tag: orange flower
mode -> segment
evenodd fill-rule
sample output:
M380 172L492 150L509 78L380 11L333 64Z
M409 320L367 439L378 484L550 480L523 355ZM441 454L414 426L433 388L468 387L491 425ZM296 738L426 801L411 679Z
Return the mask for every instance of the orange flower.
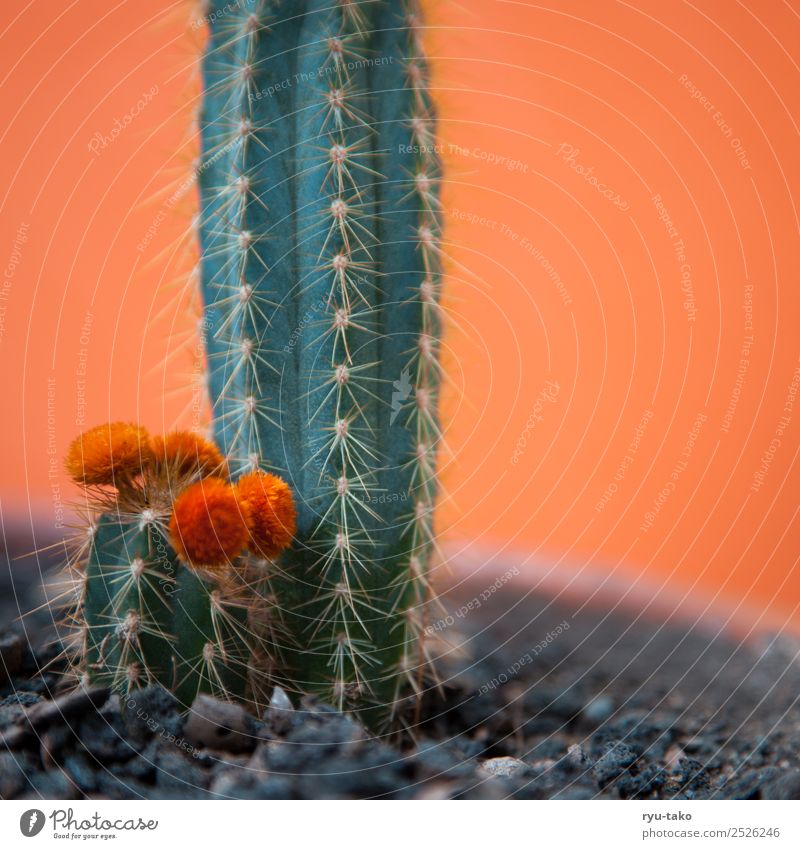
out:
M274 558L290 545L296 530L296 510L292 493L287 483L278 476L259 471L255 471L241 477L236 486L239 502L247 506L250 516L249 527L252 547L264 557Z
M149 434L144 428L134 424L122 422L113 422L97 426L81 434L69 446L65 460L66 470L77 483L87 485L118 484L140 473L153 459Z
M170 533L173 546L183 561L194 567L206 567L213 570L225 566L245 548L249 538L248 526L249 514L247 505L240 504L233 488L220 478L208 477L188 487L174 502L170 526Z
M153 438L153 452L157 463L164 466L170 474L181 475L197 475L202 476L225 472L225 459L214 443L190 431L182 431L178 430Z

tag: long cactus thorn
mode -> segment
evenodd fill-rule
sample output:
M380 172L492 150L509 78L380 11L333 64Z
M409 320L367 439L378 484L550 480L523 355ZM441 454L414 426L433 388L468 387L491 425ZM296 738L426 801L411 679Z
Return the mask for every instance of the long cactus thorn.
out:
M412 580L426 581L427 577L425 569L420 558L413 554L409 561L409 575Z
M141 618L138 612L130 610L125 614L124 619L117 625L116 629L118 640L134 645L138 644L138 640L141 623Z
M140 687L142 682L142 666L137 662L132 662L126 666L125 671L126 689L129 691Z
M417 12L412 10L406 13L405 18L406 24L410 30L417 30L421 28L422 24L422 18Z
M417 60L413 59L406 64L406 73L410 83L415 88L423 87L425 83L425 70Z
M364 31L367 25L367 16L361 7L364 3L364 0L338 0L343 14L346 25L360 34Z
M344 252L340 252L333 257L331 261L331 267L339 276L343 276L346 272L350 264L349 256Z
M345 99L346 95L343 89L336 87L329 90L326 94L326 98L331 107L337 110L341 110L344 106Z

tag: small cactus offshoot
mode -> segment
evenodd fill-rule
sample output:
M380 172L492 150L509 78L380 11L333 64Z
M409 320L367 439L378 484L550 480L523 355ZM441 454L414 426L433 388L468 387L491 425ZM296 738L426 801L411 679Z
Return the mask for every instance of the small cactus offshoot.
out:
M140 426L111 422L81 434L68 449L66 467L73 479L85 487L91 514L89 538L78 563L71 564L79 571L80 593L72 618L84 638L80 673L90 681L107 684L122 694L154 682L171 689L183 705L189 706L200 691L231 699L247 697L250 692L254 635L249 617L254 605L251 587L253 560L244 552L261 544L260 524L250 527L255 513L223 476L227 466L216 445L195 434L179 430L154 439Z

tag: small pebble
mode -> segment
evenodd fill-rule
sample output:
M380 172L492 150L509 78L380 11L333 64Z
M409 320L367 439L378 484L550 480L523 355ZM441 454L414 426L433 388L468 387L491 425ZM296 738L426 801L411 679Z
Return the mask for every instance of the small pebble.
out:
M687 756L681 747L674 745L669 748L665 754L665 766L669 772L676 772L680 767L681 760Z
M63 752L70 737L70 729L61 725L55 725L44 730L41 734L39 739L40 747L40 759L45 770L59 769L59 755Z
M197 696L187 717L184 729L185 738L196 745L214 749L220 749L235 753L252 751L259 742L255 720L239 705L222 701L205 694Z
M267 723L271 730L278 734L284 733L291 727L294 710L293 706L286 692L280 686L275 686L267 709L264 714L264 721Z
M579 744L572 744L568 749L566 758L569 763L574 766L577 767L584 765L586 759L583 750Z
M610 696L606 695L600 695L591 700L583 709L583 716L586 721L593 724L600 724L610 717L614 709L614 703Z
M488 759L482 762L478 768L479 774L488 777L507 777L512 776L526 769L527 765L522 761L513 757L506 756Z
M14 726L0 731L0 750L22 748L36 740L35 736L29 726Z

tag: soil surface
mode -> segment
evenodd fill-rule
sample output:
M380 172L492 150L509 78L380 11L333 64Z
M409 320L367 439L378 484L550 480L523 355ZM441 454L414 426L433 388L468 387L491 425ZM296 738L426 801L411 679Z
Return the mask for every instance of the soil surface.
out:
M445 599L451 617L438 622L434 646L441 654L442 693L429 693L413 739L400 742L372 738L354 719L310 699L294 710L279 691L261 717L204 696L188 716L181 716L170 694L156 687L138 691L125 704L102 688L66 694L56 665L44 671L54 652L43 647L48 630L42 618L0 632L0 798L483 798L800 799L800 668L797 643L784 636L744 642L675 624L656 625L633 616L500 591L461 616L475 593L469 590Z

